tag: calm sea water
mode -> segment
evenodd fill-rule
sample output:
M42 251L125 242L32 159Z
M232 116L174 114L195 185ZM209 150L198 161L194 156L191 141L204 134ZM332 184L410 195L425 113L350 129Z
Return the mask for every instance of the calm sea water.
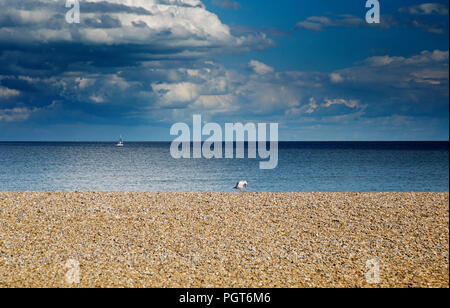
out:
M422 191L449 192L449 142L287 142L279 144L279 166L273 170L259 170L259 159L188 159L174 160L170 154L170 143L126 143L125 148L116 148L113 143L0 143L0 191L34 190L41 191L74 191L87 190L110 191L201 191L229 192L238 180L244 179L249 182L248 191L272 191L276 192L309 191Z

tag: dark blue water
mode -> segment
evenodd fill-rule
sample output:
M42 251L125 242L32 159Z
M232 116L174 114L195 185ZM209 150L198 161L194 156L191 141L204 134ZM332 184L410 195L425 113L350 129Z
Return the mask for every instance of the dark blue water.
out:
M170 143L126 143L125 148L116 148L113 143L0 143L0 191L32 190L45 191L72 191L89 190L112 191L206 191L229 192L238 180L244 179L249 182L249 191L274 191L278 192L309 191L420 191L449 192L449 142L403 142L399 143L349 142L290 142L279 144L279 161L278 168L271 170L259 170L259 159L188 159L174 160L170 154Z

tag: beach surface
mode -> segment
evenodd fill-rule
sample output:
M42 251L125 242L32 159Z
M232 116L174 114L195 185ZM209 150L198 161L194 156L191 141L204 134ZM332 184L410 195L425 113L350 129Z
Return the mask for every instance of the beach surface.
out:
M0 192L0 287L444 287L449 288L449 193L129 193L79 192L57 193L35 192Z

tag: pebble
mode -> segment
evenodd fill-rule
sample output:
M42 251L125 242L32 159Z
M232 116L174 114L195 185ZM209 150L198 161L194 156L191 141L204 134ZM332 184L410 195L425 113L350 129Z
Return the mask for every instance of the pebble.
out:
M0 287L277 287L449 287L449 193L136 193L76 192L58 193L36 192L0 192Z

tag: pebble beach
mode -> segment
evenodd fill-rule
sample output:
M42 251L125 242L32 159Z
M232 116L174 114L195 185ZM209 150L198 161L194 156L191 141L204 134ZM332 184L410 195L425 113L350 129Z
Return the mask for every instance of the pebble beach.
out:
M0 192L0 287L273 287L277 288L314 287L449 287L449 193L186 193L76 192L58 193L36 192Z

